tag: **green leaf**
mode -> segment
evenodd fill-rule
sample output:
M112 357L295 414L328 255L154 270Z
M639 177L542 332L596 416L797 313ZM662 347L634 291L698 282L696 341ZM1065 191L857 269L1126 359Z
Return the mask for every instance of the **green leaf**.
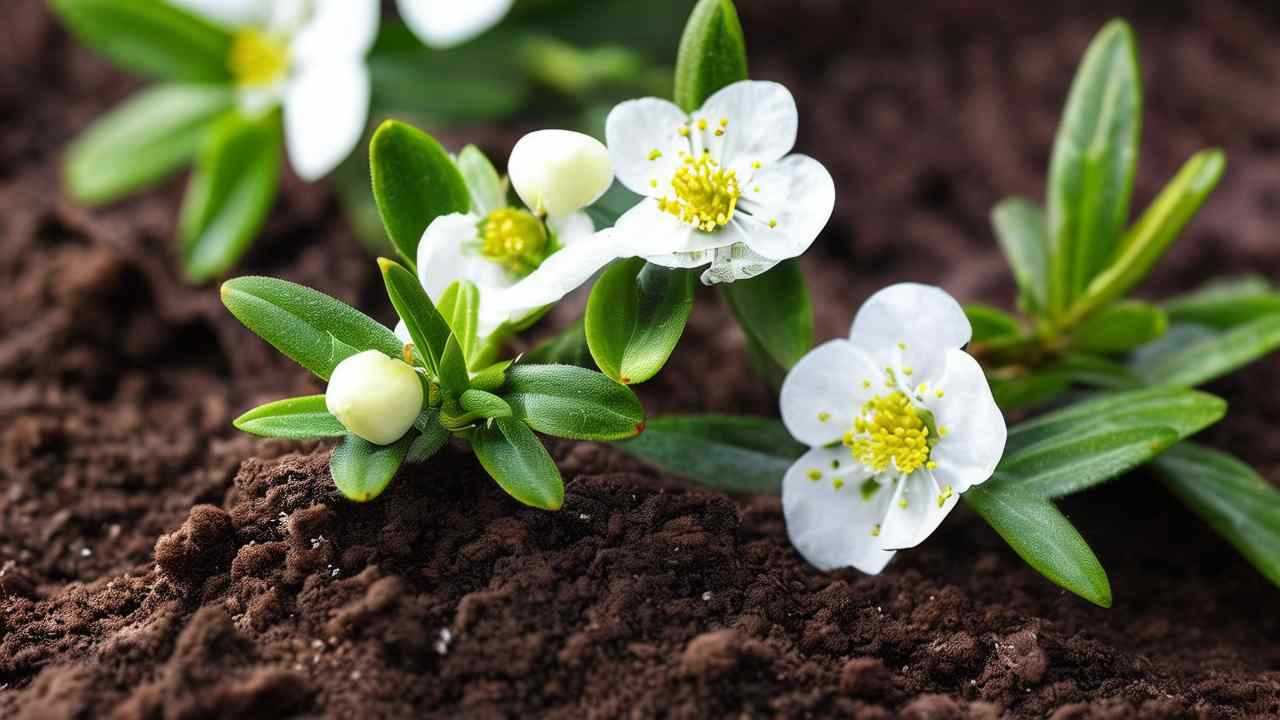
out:
M784 370L788 370L813 347L814 339L814 316L813 307L802 270L797 260L787 260L762 275L722 286L723 295L745 333L762 348L770 359Z
M623 450L664 470L687 478L704 486L728 492L758 494L779 494L783 477L792 463L807 449L793 440L780 421L765 418L703 415L699 416L671 416L652 419L641 436L617 445Z
M483 217L493 211L507 206L507 187L492 164L480 149L473 145L467 145L459 153L456 164L470 193L471 206L477 215Z
M226 272L248 248L263 225L276 195L281 168L282 130L279 112L272 112L257 118L247 118L235 113L226 115L211 129L198 158L182 206L179 228L184 268L192 281L201 282Z
M498 418L488 427L475 430L471 440L474 452L484 468L506 492L519 502L542 509L557 510L562 506L564 498L564 485L558 469L543 445L524 422L514 418Z
M107 203L164 178L194 158L202 142L219 115L233 107L234 96L230 88L217 86L163 85L141 91L119 107L95 121L68 149L65 162L65 178L68 190L79 202L89 204Z
M580 318L558 334L540 344L531 351L525 354L523 360L530 364L558 364L573 365L593 370L596 366L590 354L586 338L583 319Z
M1189 160L1126 234L1119 253L1106 269L1096 276L1072 309L1065 323L1072 324L1123 296L1143 279L1203 204L1220 179L1225 168L1225 156L1219 149L1199 152Z
M441 356L439 377L440 387L447 397L457 399L470 387L470 380L466 360L456 335L450 335L446 343L444 351Z
M482 369L473 375L470 383L473 388L490 392L496 392L506 381L506 373L509 367L513 364L514 360L504 360L490 365Z
M522 419L534 430L552 436L571 439L607 441L633 437L644 429L645 413L638 399L630 389L599 373L576 366L516 364L510 368L502 395L511 406L515 417Z
M243 414L232 422L241 431L264 437L303 439L344 436L348 432L341 423L328 412L324 395L314 395L280 400L259 406Z
M430 299L416 276L394 261L379 257L378 264L381 269L389 297L397 313L404 322L414 343L416 354L433 376L439 376L439 363L450 334L450 328Z
M978 304L969 304L964 307L964 311L972 327L971 343L982 343L1019 336L1021 329L1016 318L996 308Z
M463 392L459 398L459 403L464 411L476 418L487 418L510 417L514 414L510 404L501 397L485 391L472 388Z
M1265 278L1257 276L1249 276L1241 278L1213 282L1196 291L1168 300L1164 305L1171 321L1224 329L1270 314L1280 314L1280 295Z
M358 502L366 502L375 498L382 493L393 478L403 462L412 442L412 432L398 441L386 446L373 444L354 435L347 435L343 442L331 453L330 470L338 489L346 498Z
M440 413L436 407L423 412L415 422L415 427L420 433L411 443L405 458L405 462L412 463L420 463L435 455L448 441L451 435L450 431L440 422Z
M1254 470L1230 455L1189 443L1181 443L1155 461L1155 466L1172 492L1229 542L1272 583L1280 587L1280 492L1260 477Z
M389 238L411 268L416 261L418 244L424 232L433 220L444 215L469 212L471 205L470 194L464 179L451 157L435 139L411 126L394 120L387 120L374 132L370 144L370 160L373 194Z
M964 500L1034 569L1055 584L1101 607L1108 608L1112 605L1111 589L1105 572L1092 550L1067 518L1048 500L1011 488L994 489L982 484L969 490L963 496Z
M601 198L585 210L592 220L596 228L612 227L623 214L634 207L642 200L641 196L628 190L622 183L615 181Z
M1062 372L1074 383L1115 390L1125 390L1136 389L1142 386L1141 382L1126 366L1100 356L1077 352L1071 352L1046 368L1051 372Z
M1164 352L1148 352L1135 357L1133 369L1146 384L1177 387L1191 387L1203 384L1247 365L1280 347L1280 314L1264 316L1236 326L1229 330L1204 335L1193 341L1176 346L1163 346Z
M625 384L641 383L655 376L674 350L683 331L693 304L695 276L687 270L671 270L647 264L642 258L616 261L603 273L591 291L586 310L584 326L590 352L598 367L609 376Z
M1039 370L1032 373L1007 377L990 377L990 386L997 406L1006 412L1045 405L1060 396L1070 388L1071 378L1069 374L1059 371Z
M1158 338L1166 332L1168 325L1168 317L1160 308L1138 301L1125 301L1105 308L1091 316L1076 329L1072 336L1072 347L1091 352L1108 353L1126 352Z
M735 6L731 0L700 0L691 13L680 42L675 73L675 103L688 112L696 111L713 93L728 85L748 78L747 61L744 36Z
M326 381L337 364L350 355L369 349L376 349L392 357L400 357L403 347L399 338L390 330L345 303L301 285L268 277L248 276L230 280L221 285L222 302L245 326L285 355Z
M999 244L1012 270L1019 289L1022 305L1029 314L1041 314L1047 306L1048 284L1047 280L1049 239L1043 210L1036 204L1028 200L1016 197L1007 199L996 205L991 214L991 221Z
M464 357L469 362L473 361L477 350L478 330L479 292L477 286L469 280L463 279L452 283L441 295L438 306L440 313L458 341Z
M1115 254L1128 216L1140 134L1142 99L1141 81L1133 33L1127 24L1119 20L1108 23L1091 43L1076 74L1057 135L1051 159L1047 213L1050 242L1049 304L1054 317L1060 316Z
M228 63L233 39L228 30L162 0L52 0L51 5L70 29L82 42L105 55L121 67L159 79L195 83L226 83L230 81Z

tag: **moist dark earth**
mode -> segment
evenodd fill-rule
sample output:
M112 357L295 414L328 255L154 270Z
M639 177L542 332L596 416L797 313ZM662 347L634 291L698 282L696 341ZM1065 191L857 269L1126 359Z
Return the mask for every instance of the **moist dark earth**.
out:
M137 85L65 37L41 2L20 0L6 9L0 53L0 702L0 716L20 718L385 717L660 717L1057 718L1280 717L1280 593L1141 471L1063 504L1109 570L1116 606L1100 610L1054 587L1023 565L977 517L961 509L922 548L902 554L880 576L812 571L788 545L778 502L695 491L602 445L563 442L551 446L568 484L560 513L526 510L502 494L461 447L404 471L382 499L358 506L337 496L327 470L328 446L253 440L231 429L233 416L266 399L320 390L315 381L242 329L221 307L214 289L189 287L178 278L171 239L183 181L102 211L78 210L59 193L58 150L79 129ZM988 208L1007 194L1039 197L1057 117L1079 54L1107 16L1129 16L1140 36L1147 99L1137 207L1197 148L1222 145L1230 156L1227 179L1143 293L1156 298L1222 274L1280 272L1280 13L1260 3L1013 4L957 1L912 4L791 0L741 3L756 77L788 83L801 106L800 149L824 161L838 186L836 217L805 258L823 339L843 333L856 306L874 289L902 279L938 283L963 300L1010 306L1013 292L987 223ZM240 269L305 282L391 320L375 267L343 221L330 188L290 181L260 244ZM639 391L650 412L776 412L770 392L747 371L740 334L712 293L705 293L671 365ZM1274 483L1280 480L1280 361L1272 357L1211 388L1231 402L1231 416L1202 439L1246 458ZM453 147L478 138L498 158L535 118L440 133ZM544 333L573 319L568 307L551 315Z

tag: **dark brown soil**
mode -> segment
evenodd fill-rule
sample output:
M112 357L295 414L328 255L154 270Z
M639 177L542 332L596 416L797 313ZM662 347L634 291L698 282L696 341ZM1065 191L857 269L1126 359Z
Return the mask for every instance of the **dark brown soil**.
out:
M501 494L460 450L404 472L383 499L357 507L333 492L325 447L252 440L234 433L229 419L255 402L316 388L312 380L235 324L209 288L189 288L177 281L169 243L181 184L105 211L85 212L59 198L57 150L75 131L134 86L63 37L38 0L19 0L7 11L0 53L0 569L0 717L630 717L829 716L932 718L1280 717L1280 594L1142 473L1065 504L1108 568L1117 599L1113 610L1095 609L1035 576L977 517L958 511L924 547L902 555L879 577L813 571L788 547L777 502L690 491L602 445L562 443L552 447L569 484L561 513L525 510ZM1054 5L940 1L914 8L821 0L742 3L757 77L780 79L796 90L802 111L801 148L826 162L841 189L835 221L807 259L824 337L839 334L869 291L899 279L939 282L960 297L1007 304L1012 292L985 222L991 204L1010 193L1038 196L1058 111L1077 56L1105 14L1072 15ZM1137 21L1148 85L1140 202L1199 146L1224 145L1232 163L1226 182L1152 284L1153 293L1189 287L1219 272L1280 274L1280 57L1278 13L1242 3L1149 3L1141 14L1127 1L1110 8ZM265 237L244 268L308 283L389 317L376 272L344 225L330 192L290 181ZM670 367L641 393L651 410L773 412L771 394L746 371L739 334L708 293ZM1216 386L1234 410L1207 438L1279 479L1280 362L1272 358ZM511 131L488 128L495 154L504 155Z

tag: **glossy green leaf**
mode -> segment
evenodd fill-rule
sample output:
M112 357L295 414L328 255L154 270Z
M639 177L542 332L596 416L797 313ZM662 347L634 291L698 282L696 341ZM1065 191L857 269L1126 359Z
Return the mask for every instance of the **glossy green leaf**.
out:
M638 399L630 389L597 372L570 365L535 365L518 363L508 370L502 396L510 404L515 416L523 420L534 430L552 436L572 439L605 441L631 438L644 429L645 413Z
M268 277L248 276L230 280L221 285L222 302L245 326L285 355L326 381L337 364L350 355L374 348L392 357L401 357L402 343L394 332L341 301L295 283Z
M282 129L279 112L272 112L256 118L248 118L236 113L225 115L210 131L197 160L182 206L179 226L184 270L193 281L202 282L227 272L248 248L264 224L277 192L282 160Z
M479 292L477 286L469 280L463 279L452 284L441 294L438 306L440 314L457 339L465 359L470 363L476 357L478 337Z
M693 304L695 277L691 271L671 270L647 264L642 258L615 261L593 286L587 305L584 326L590 352L598 367L606 374L624 384L641 383L651 378L660 370L674 350L683 331Z
M443 215L468 212L471 206L470 194L464 179L451 157L435 139L415 128L399 121L387 120L375 131L370 143L370 160L373 194L389 238L411 268L416 262L418 244L424 232L433 220Z
M1258 276L1249 276L1241 278L1213 282L1193 292L1168 300L1164 306L1171 320L1176 323L1186 323L1221 329L1225 329L1269 314L1280 314L1280 295L1266 279Z
M688 112L696 111L713 93L728 85L748 78L747 59L743 32L733 0L700 0L691 13L680 42L675 73L675 103Z
M1194 155L1163 190L1126 234L1118 255L1089 285L1087 289L1072 308L1065 322L1072 324L1125 295L1142 280L1201 207L1220 179L1225 169L1225 155L1219 150L1207 150Z
M1119 250L1121 233L1127 223L1140 135L1142 100L1141 80L1133 34L1128 24L1118 20L1108 23L1092 41L1076 74L1057 135L1051 159L1047 208L1050 249L1049 304L1053 316L1061 315Z
M464 411L477 418L487 418L510 417L514 414L510 404L503 398L486 391L470 388L463 392L459 398L459 403Z
M1168 488L1216 531L1234 545L1240 553L1274 584L1280 587L1280 491L1261 478L1253 469L1231 456L1221 452L1189 443L1181 443L1155 461L1155 466L1163 477Z
M1105 572L1094 553L1072 524L1049 500L1012 488L992 488L984 484L968 490L963 496L964 500L1034 569L1052 582L1101 607L1110 608L1112 601L1111 587Z
M470 387L470 379L465 357L456 336L451 334L446 343L444 352L442 353L439 370L439 377L440 387L447 397L456 399Z
M1133 368L1146 384L1179 387L1191 387L1203 384L1245 366L1280 348L1280 313L1264 316L1223 331L1204 334L1193 341L1177 346L1164 345L1161 353L1148 352L1135 357Z
M1016 337L1020 334L1021 329L1016 318L996 308L978 304L964 305L964 311L972 327L971 343L985 343L990 341Z
M700 416L671 416L652 419L641 436L618 445L621 449L666 471L689 479L703 486L734 493L779 494L783 476L792 463L805 452L806 448L793 440L780 421L766 418L704 415Z
M330 470L338 489L346 498L358 502L367 502L381 494L393 478L403 462L412 442L412 432L399 441L385 446L373 444L354 435L347 435L343 442L332 452L330 463Z
M1094 314L1077 328L1072 335L1072 346L1078 349L1091 352L1108 353L1126 352L1160 337L1168 328L1168 317L1160 308L1138 301L1126 301L1109 306Z
M415 354L434 377L439 375L439 363L450 334L450 328L424 290L418 278L396 262L381 257L378 261L389 297L399 316L404 322L414 343Z
M564 502L564 484L557 467L543 445L525 423L515 418L498 418L490 426L475 430L471 439L474 452L484 468L506 492L519 502L535 507L550 510L558 510Z
M991 214L991 221L999 244L1012 270L1019 289L1023 307L1031 314L1040 314L1047 306L1048 282L1047 278L1049 241L1044 212L1037 204L1023 198L1008 198L996 205Z
M412 463L420 463L430 458L446 445L451 435L448 429L444 427L440 420L438 409L433 408L423 412L415 423L415 427L420 434L412 440L405 458L405 462Z
M480 149L473 145L466 145L457 156L457 167L462 176L470 194L472 208L477 215L482 217L495 210L508 206L507 195L507 184L500 176L492 164Z
M324 395L313 395L279 400L259 406L241 415L233 421L234 426L241 431L264 437L303 439L344 436L348 432L338 419L328 412Z
M229 30L163 0L53 0L50 4L80 41L105 55L121 67L159 79L193 83L226 83L230 81L228 62L233 39Z
M107 203L164 178L192 160L218 117L234 106L234 95L229 87L198 85L161 85L140 92L115 109L99 118L67 148L64 174L68 191L80 202L90 204Z
M774 363L784 370L788 370L814 346L814 311L803 273L797 260L787 260L762 275L722 286L722 292L744 332L761 348Z

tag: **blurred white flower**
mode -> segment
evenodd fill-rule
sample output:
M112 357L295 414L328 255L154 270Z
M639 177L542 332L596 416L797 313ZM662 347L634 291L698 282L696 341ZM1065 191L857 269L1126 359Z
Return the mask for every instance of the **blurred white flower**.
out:
M642 254L651 263L670 267L693 268L711 264L701 277L705 284L728 282L761 274L781 261L803 254L829 220L835 203L832 177L818 161L804 155L788 154L795 142L798 118L794 98L784 86L773 82L743 81L727 86L710 97L692 116L666 100L648 98L624 102L613 109L606 122L607 143L619 181L646 198L620 218L615 228L627 244L645 244Z
M906 283L887 287L869 298L856 315L848 340L833 340L816 348L798 362L784 381L779 405L789 433L812 448L789 469L783 481L783 506L790 540L806 559L821 570L851 566L867 573L878 573L899 549L911 548L926 539L949 513L963 492L989 478L1002 455L1008 430L979 364L961 349L971 338L971 326L960 305L942 289Z
M422 410L423 400L423 388L416 371L401 360L389 357L376 350L369 350L351 356L340 362L332 372L326 392L326 407L350 432L373 444L384 445L396 442L408 431Z
M398 0L398 9L402 18L413 33L426 45L438 48L446 48L461 44L481 34L501 21L510 10L514 0Z

